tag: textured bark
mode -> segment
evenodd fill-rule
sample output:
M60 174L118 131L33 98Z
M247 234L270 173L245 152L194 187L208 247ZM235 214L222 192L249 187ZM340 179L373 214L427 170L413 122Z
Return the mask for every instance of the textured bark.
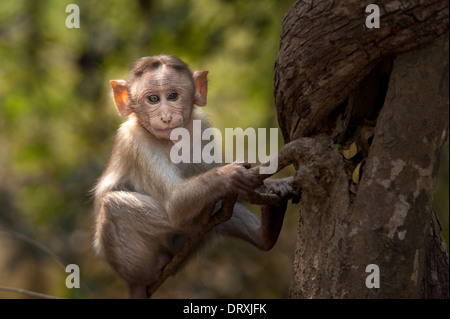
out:
M385 1L381 8L381 29L368 30L365 26L365 6L371 2L357 1L298 1L284 18L279 54L275 67L274 91L280 127L286 142L307 137L317 140L316 150L309 157L308 166L301 162L297 169L296 179L303 189L290 298L448 298L448 250L442 248L443 241L439 225L432 207L441 151L448 134L448 34L441 36L448 28L448 1ZM330 144L356 139L360 148L358 161L344 159ZM366 267L370 264L377 264L380 270L380 288L369 289L366 285ZM357 185L350 180L349 174L363 158L362 178ZM364 124L366 111L375 111L380 114L371 125ZM363 145L360 137L369 136L370 141Z
M448 0L406 1L402 0L380 1L380 29L367 29L365 21L369 14L365 12L365 7L375 1L348 0L326 1L310 0L308 1L297 1L283 19L279 52L275 67L274 91L280 127L286 142L299 137L321 132L329 133L336 123L330 117L335 109L348 98L351 92L355 90L359 83L383 57L397 55L432 41L448 30Z

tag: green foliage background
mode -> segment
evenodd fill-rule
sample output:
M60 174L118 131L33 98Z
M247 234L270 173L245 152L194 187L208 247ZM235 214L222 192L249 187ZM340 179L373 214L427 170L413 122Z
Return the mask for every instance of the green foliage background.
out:
M192 70L205 69L210 70L208 104L205 109L214 125L223 132L225 127L277 127L272 91L273 64L276 58L282 18L292 4L293 0L220 0L168 0L112 1L4 0L0 9L0 286L20 288L63 297L89 298L85 289L67 289L65 285L66 273L54 259L16 234L24 234L50 249L66 264L74 263L80 266L82 281L100 298L127 298L127 287L102 260L95 256L91 248L93 221L89 191L99 176L111 149L114 133L121 121L110 96L108 80L125 77L133 61L142 56L165 53L177 55L190 64ZM174 278L169 279L155 296L162 298L282 298L287 296L291 274L298 208L293 207L288 214L279 243L270 253L263 253L244 243L226 239L210 245ZM448 238L448 144L437 197L437 206ZM67 29L65 7L71 3L79 5L81 21L79 29ZM24 296L0 291L1 298Z

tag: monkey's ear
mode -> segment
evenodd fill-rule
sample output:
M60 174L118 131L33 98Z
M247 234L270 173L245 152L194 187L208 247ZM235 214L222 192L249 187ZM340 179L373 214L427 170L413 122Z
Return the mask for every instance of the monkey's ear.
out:
M199 106L204 106L206 105L207 97L207 87L208 89L207 77L208 71L201 70L203 71L196 71L193 73L193 77L196 88L194 103Z
M114 100L119 112L121 116L127 116L132 113L132 109L129 106L129 99L127 87L127 82L124 80L111 80L110 82L111 88L112 86Z

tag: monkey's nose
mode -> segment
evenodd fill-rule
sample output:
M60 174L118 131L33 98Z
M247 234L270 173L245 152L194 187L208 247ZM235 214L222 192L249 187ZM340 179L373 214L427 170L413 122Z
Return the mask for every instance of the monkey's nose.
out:
M162 114L161 116L161 120L166 123L170 122L172 118L171 114L170 113L168 114Z

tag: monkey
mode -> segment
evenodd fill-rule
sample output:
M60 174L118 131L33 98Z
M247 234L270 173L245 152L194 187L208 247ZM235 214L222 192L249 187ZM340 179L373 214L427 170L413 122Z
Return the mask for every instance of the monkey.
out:
M208 71L191 71L185 62L171 55L161 55L139 58L131 69L128 80L110 80L114 102L120 115L127 118L117 131L111 153L101 176L93 189L94 197L95 225L94 246L97 253L104 258L128 285L130 298L147 298L147 287L160 277L163 268L188 238L208 221L225 195L230 192L245 195L264 185L262 180L249 172L250 164L245 162L235 162L223 165L202 163L184 163L174 164L169 158L170 150L174 144L169 135L175 128L184 127L192 132L193 120L201 120L202 131L211 126L205 114L198 108L206 105L208 84L207 77ZM242 203L238 201L234 207L232 217L227 221L219 225L212 231L213 235L225 235L241 239L265 251L270 250L277 240L282 226L287 204L277 206L261 205L261 220ZM294 190L287 181L273 181L266 187L268 191L285 197Z

